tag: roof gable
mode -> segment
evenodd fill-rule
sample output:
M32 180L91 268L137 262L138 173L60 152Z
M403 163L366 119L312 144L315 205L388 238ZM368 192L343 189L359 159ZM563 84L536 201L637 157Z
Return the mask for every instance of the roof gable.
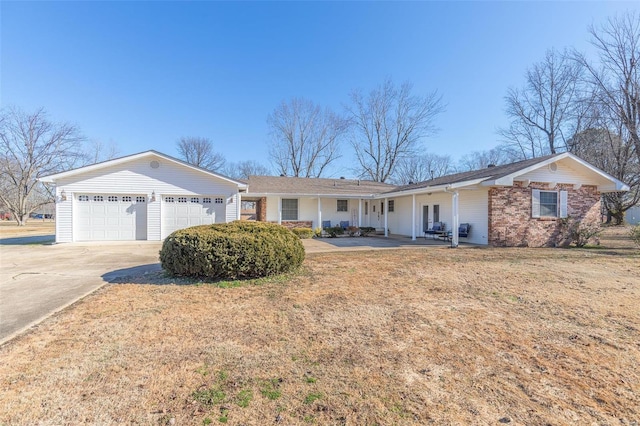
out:
M55 174L42 177L38 180L48 183L54 183L59 180L70 177L74 177L86 173L146 158L152 158L156 157L195 171L201 173L235 184L240 188L246 188L246 184L240 181L193 165L186 162L154 150L147 151L97 163L90 165Z
M524 160L504 165L489 167L482 169L453 174L413 184L397 187L387 193L405 192L414 193L427 188L465 187L477 185L488 186L510 186L518 177L547 166L552 163L564 160L571 162L597 177L602 184L598 186L601 192L614 191L629 191L629 186L571 153L561 153Z

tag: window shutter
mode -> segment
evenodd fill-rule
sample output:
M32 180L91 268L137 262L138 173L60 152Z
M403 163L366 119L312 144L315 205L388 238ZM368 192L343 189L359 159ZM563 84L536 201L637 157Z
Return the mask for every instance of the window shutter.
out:
M540 216L540 190L536 189L532 189L532 217L535 218L539 218Z
M565 218L568 216L567 205L568 194L567 191L560 191L559 213L559 218Z

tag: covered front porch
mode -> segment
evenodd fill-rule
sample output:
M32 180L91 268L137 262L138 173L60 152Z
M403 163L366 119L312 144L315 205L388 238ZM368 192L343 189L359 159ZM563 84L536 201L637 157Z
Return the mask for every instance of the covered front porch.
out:
M320 238L306 239L302 240L306 253L320 253L325 252L348 251L375 250L395 249L446 248L451 247L451 242L430 238L426 239L421 237L414 240L410 237L398 235L374 235L376 236L356 237ZM475 247L471 244L464 243L459 246Z

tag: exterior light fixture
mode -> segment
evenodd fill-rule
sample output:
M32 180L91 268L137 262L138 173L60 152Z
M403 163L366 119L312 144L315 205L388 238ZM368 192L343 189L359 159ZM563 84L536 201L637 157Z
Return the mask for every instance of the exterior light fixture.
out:
M60 194L60 200L62 201L66 201L67 199L66 193L64 189L63 189Z
M156 196L155 191L152 191L150 198L151 203L156 201Z

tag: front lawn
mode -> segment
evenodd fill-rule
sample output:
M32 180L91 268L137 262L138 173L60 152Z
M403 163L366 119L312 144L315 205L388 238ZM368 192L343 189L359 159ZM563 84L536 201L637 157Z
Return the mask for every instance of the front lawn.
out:
M640 421L640 257L635 249L602 250L431 248L309 255L298 276L222 288L210 285L113 284L39 325L35 330L0 347L0 424L118 424L349 424L634 424ZM148 276L135 281L154 281Z

